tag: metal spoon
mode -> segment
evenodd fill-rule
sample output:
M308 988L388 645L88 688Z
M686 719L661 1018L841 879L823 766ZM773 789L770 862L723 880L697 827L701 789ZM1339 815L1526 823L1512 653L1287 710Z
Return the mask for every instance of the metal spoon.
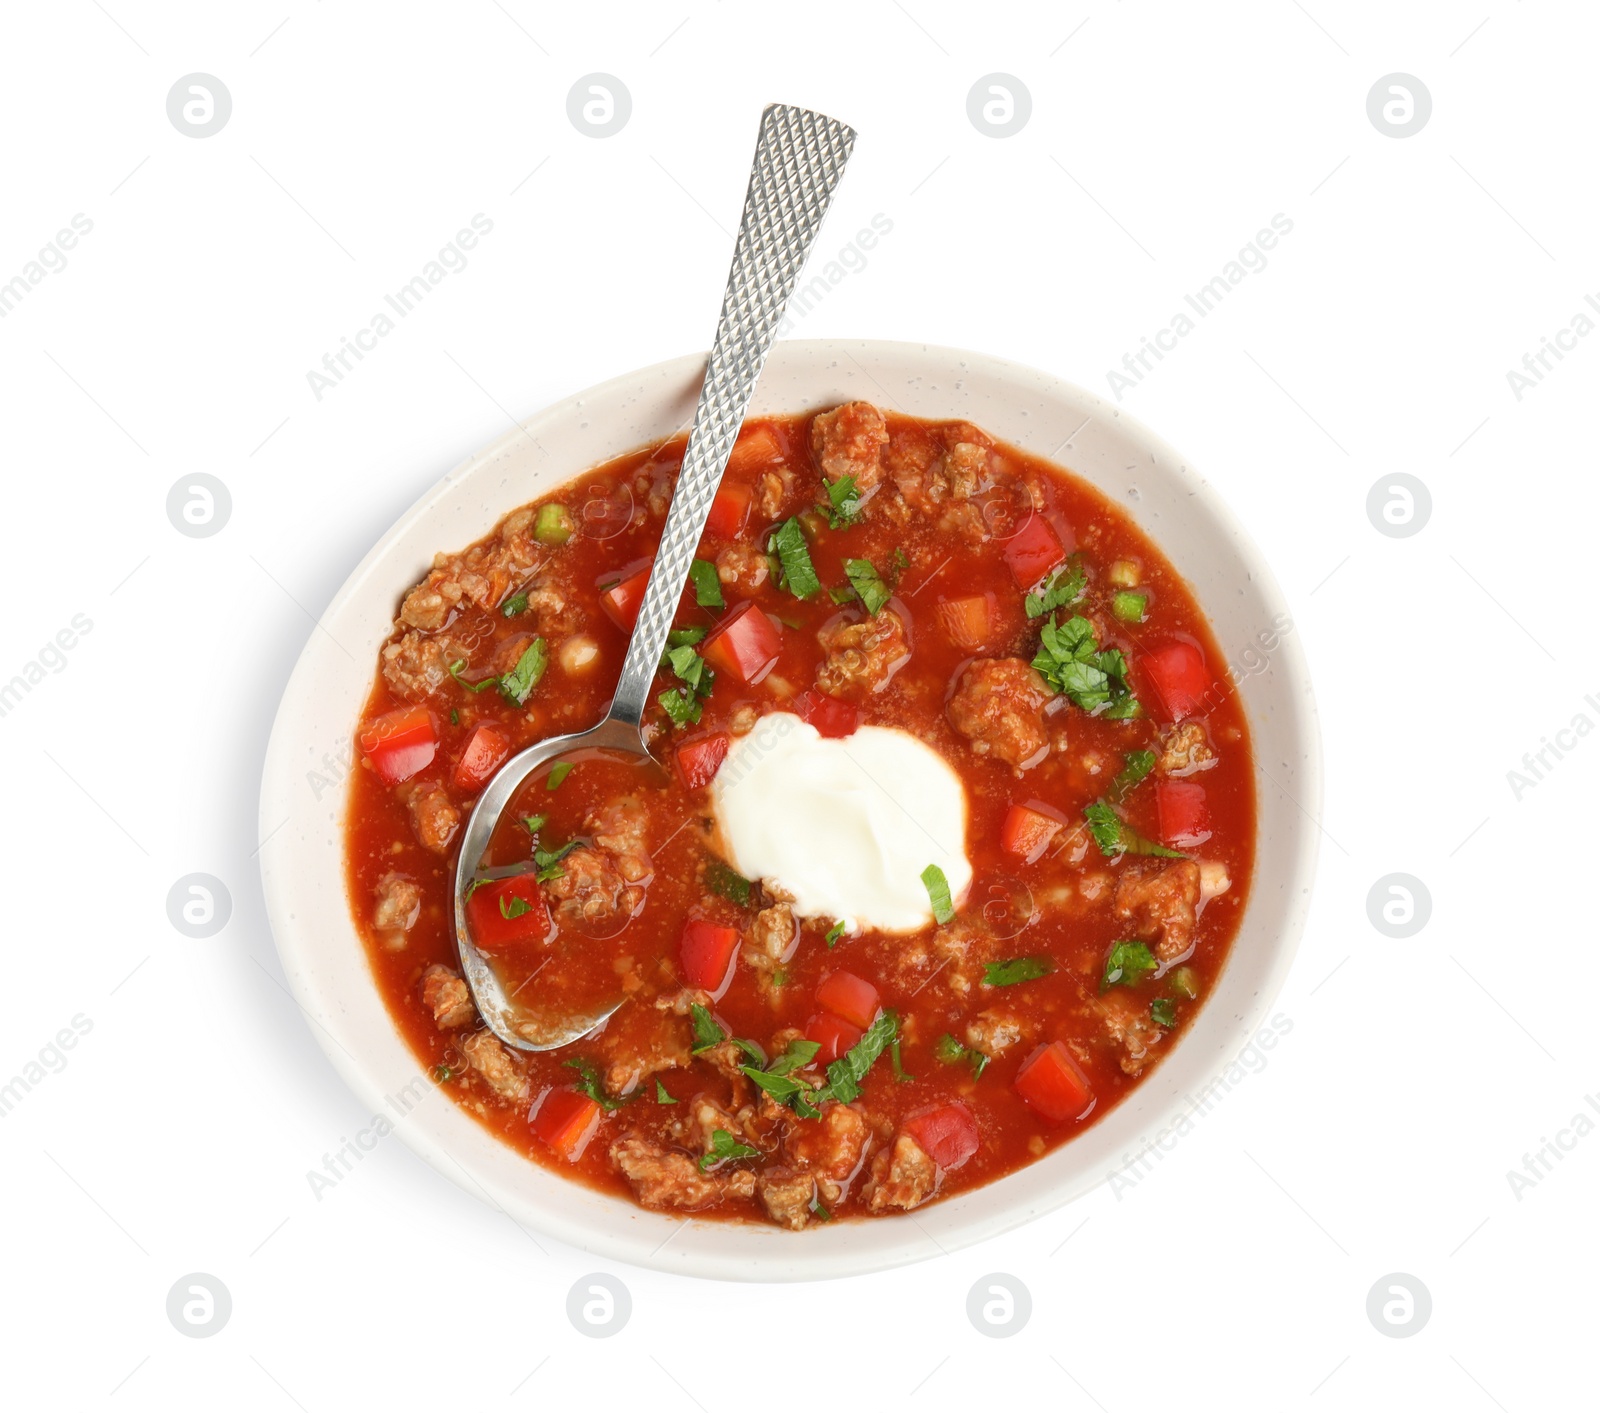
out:
M585 748L650 757L639 725L686 577L718 487L787 302L816 237L857 135L850 127L815 112L773 104L764 110L746 199L716 333L676 489L613 700L604 719L590 730L546 739L511 757L484 789L464 831L455 876L455 926L464 976L487 1026L504 1044L526 1051L547 1051L575 1041L605 1021L622 1003L621 997L585 1014L554 1017L519 1008L506 995L497 973L472 942L464 902L501 814L526 778L543 763Z

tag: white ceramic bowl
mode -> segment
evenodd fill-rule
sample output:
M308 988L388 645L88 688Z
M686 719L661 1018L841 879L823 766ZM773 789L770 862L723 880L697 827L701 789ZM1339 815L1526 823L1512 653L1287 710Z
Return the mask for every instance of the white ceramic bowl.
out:
M1265 563L1222 502L1176 452L1110 404L1042 372L971 352L893 342L791 341L776 345L756 394L753 415L804 412L859 397L921 418L967 418L997 437L1063 464L1128 509L1191 583L1228 660L1237 666L1258 760L1259 821L1254 883L1238 937L1218 987L1182 1039L1121 1105L1076 1139L1010 1177L904 1217L834 1223L796 1234L764 1225L682 1221L588 1189L518 1156L432 1088L386 1013L349 914L342 868L343 788L312 787L329 776L328 757L344 757L400 596L428 569L434 551L460 549L486 534L504 513L609 458L686 427L696 402L705 360L695 354L631 373L552 406L445 476L392 527L343 585L308 642L285 690L266 757L260 809L263 833L281 824L261 852L265 897L283 968L330 1061L374 1113L388 1115L407 1145L445 1174L531 1228L601 1256L695 1276L768 1281L830 1278L882 1269L981 1241L1050 1211L1092 1188L1200 1095L1262 1025L1291 963L1309 904L1321 800L1320 751L1310 682L1280 591Z

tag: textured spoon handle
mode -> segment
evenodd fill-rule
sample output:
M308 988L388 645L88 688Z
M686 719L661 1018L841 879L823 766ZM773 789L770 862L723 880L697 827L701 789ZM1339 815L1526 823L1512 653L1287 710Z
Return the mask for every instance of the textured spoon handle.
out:
M609 716L638 725L682 590L714 497L790 295L809 254L857 135L850 127L815 112L773 104L763 114L749 186L715 338L674 496Z

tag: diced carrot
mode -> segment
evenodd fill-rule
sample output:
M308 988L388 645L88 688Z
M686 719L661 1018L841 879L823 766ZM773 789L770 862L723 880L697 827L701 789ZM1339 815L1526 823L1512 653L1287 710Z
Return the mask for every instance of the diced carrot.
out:
M879 1010L879 993L872 984L846 971L838 971L825 978L816 990L817 1005L863 1029L871 1025Z
M568 1089L552 1089L546 1092L530 1120L534 1133L555 1152L569 1162L575 1162L581 1155L598 1126L601 1110L599 1103L580 1091Z
M1056 1040L1040 1046L1024 1061L1012 1083L1015 1091L1047 1120L1056 1123L1085 1116L1093 1101L1093 1094L1087 1077L1063 1042Z

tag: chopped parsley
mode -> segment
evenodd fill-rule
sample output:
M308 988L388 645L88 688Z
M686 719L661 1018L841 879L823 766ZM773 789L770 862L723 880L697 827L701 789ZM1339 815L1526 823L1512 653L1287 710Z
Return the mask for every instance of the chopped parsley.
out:
M524 817L523 822L531 835L537 835L539 831L548 821L548 816L543 813Z
M698 723L701 718L701 705L712 693L716 675L689 643L667 648L662 657L662 669L670 668L684 685L660 694L658 700L674 724L680 727Z
M664 1105L676 1104L680 1102L666 1090L662 1081L658 1077L655 1082L656 1092L656 1103Z
M740 1142L725 1130L719 1128L713 1131L711 1138L711 1151L699 1158L699 1166L702 1171L709 1170L712 1166L725 1161L760 1156L760 1150L750 1145Z
M668 634L666 645L668 649L695 645L704 639L708 631L704 626L690 625L672 629Z
M859 1096L861 1081L889 1045L898 1035L898 1015L886 1009L871 1025L857 1044L827 1067L828 1094L840 1102L849 1104Z
M1035 955L988 963L985 968L984 984L991 987L1007 986L1041 978L1051 974L1056 970L1054 960L1046 956Z
M621 1107L630 1101L631 1097L613 1098L606 1093L601 1083L598 1071L592 1062L581 1058L574 1058L564 1062L565 1066L577 1070L580 1077L577 1087L603 1109L609 1112Z
M505 894L498 899L498 908L503 919L512 920L522 916L532 911L531 905L521 896L513 894Z
M437 1083L447 1083L454 1077L454 1071L450 1065L442 1063L435 1066L433 1070L433 1075Z
M1053 618L1041 628L1041 648L1031 664L1058 691L1080 708L1113 719L1127 719L1143 713L1127 682L1127 663L1121 651L1114 649L1100 650L1090 621L1077 614L1062 623Z
M904 1070L901 1059L901 1038L897 1033L890 1042L889 1049L892 1070L897 1082L913 1082L915 1077Z
M492 676L476 681L468 681L461 675L463 670L467 665L465 659L458 659L450 664L448 669L451 675L464 689L474 693L478 693L498 685L500 678L496 676Z
M943 924L949 922L953 917L955 912L948 882L942 870L935 864L931 864L921 873L921 879L928 893L936 922Z
M831 948L846 931L846 922L841 920L836 922L826 935L825 939L827 946Z
M1029 592L1025 597L1025 614L1030 619L1039 618L1078 601L1087 589L1087 576L1075 557L1051 573L1035 592Z
M817 1118L821 1112L820 1106L830 1098L847 1104L859 1097L861 1081L883 1053L898 1043L898 1017L893 1011L883 1011L851 1050L827 1067L825 1084L819 1087L791 1073L814 1060L817 1048L813 1042L793 1041L785 1054L768 1067L744 1066L742 1072L778 1102L789 1105L801 1118Z
M838 529L848 528L858 522L861 511L861 497L854 477L847 474L832 482L823 477L828 500L825 510L831 528Z
M552 767L547 780L547 790L554 791L558 789L570 773L573 767L573 763L568 761L559 761Z
M1084 816L1091 833L1104 855L1114 858L1124 853L1169 858L1185 858L1183 854L1146 838L1123 820L1109 804L1102 800L1085 807Z
M539 883L547 883L566 874L561 861L578 846L580 841L573 840L555 850L547 850L536 846L534 852L534 860L538 871L536 876Z
M902 548L897 545L890 556L890 569L888 581L892 587L897 587L902 574L909 567L910 562Z
M526 591L518 593L506 601L501 608L502 616L509 619L519 615L527 610L529 601Z
M811 560L803 531L797 518L791 517L778 528L769 539L769 552L776 556L779 564L778 585L798 598L805 599L818 592L822 587Z
M1133 986L1137 984L1149 973L1156 969L1157 962L1148 945L1142 941L1119 941L1114 944L1105 962L1099 990L1104 991L1117 984Z
M752 898L753 884L721 860L713 858L706 863L705 884L713 892L742 907L748 907Z
M456 708L452 708L450 712L450 721L452 725L459 725L459 713Z
M1165 1028L1173 1028L1176 1024L1176 1006L1174 1001L1169 998L1162 997L1152 1001L1150 1008L1151 1017L1154 1022Z
M1157 758L1155 752L1145 749L1125 753L1123 767L1114 778L1108 792L1108 799L1114 803L1121 803L1153 770Z
M990 1056L981 1050L963 1045L952 1034L944 1033L934 1047L935 1057L944 1064L968 1063L975 1080L980 1077L990 1062Z
M524 704L533 688L541 678L547 666L548 658L545 641L541 636L533 640L520 656L514 668L499 678L499 685L502 695L509 703L519 706Z
M766 1068L765 1073L773 1075L786 1075L799 1068L803 1068L813 1061L820 1048L819 1043L801 1038L797 1038L790 1041L784 1053L772 1061Z
M697 605L706 608L720 608L726 606L715 564L707 560L695 559L689 568L689 578L694 587Z
M878 574L870 559L847 559L845 563L846 573L853 588L870 615L877 615L888 602L891 596L891 591Z
M692 1003L690 1008L693 1034L692 1053L699 1054L719 1044L727 1038L727 1034L715 1019L707 1008L697 1003Z
M822 1221L831 1221L831 1212L821 1202L818 1196L814 1195L808 1208Z

